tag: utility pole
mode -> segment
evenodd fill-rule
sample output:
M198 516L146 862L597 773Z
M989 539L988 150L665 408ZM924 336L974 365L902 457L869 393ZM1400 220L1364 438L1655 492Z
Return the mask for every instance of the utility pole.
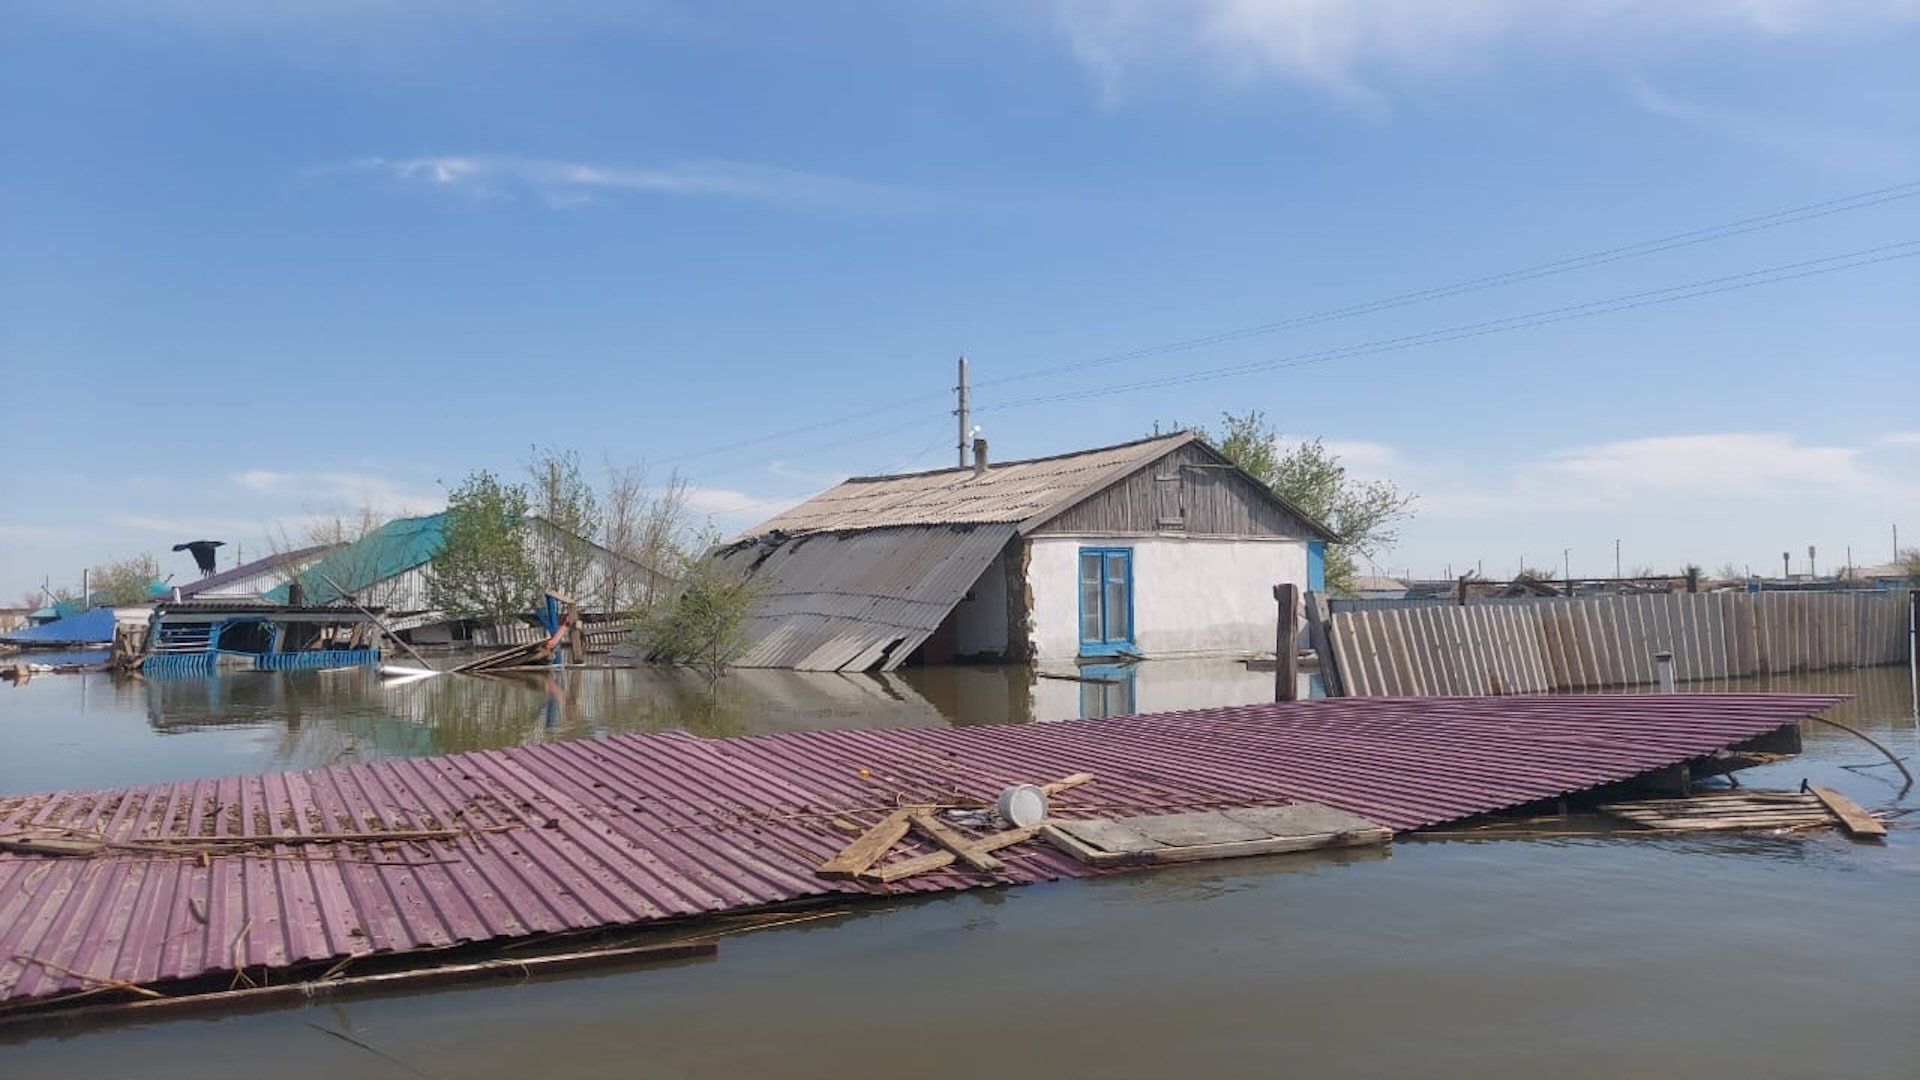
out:
M1615 551L1616 573L1616 581L1622 577L1621 566L1621 541L1617 538L1614 545Z
M968 368L967 359L962 355L958 362L958 406L956 413L958 420L958 467L966 468L969 439L970 407Z

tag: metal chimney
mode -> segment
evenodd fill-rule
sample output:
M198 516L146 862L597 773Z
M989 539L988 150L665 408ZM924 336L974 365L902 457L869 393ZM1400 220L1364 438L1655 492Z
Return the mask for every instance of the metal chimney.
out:
M973 442L973 468L976 476L984 475L989 468L988 449L988 441L983 437L976 437Z

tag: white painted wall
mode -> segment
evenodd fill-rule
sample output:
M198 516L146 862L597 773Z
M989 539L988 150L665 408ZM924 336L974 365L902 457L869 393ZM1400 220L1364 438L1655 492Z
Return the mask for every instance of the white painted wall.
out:
M955 608L955 646L957 655L965 657L985 653L1004 654L1007 647L1007 601L1005 557L1004 553L991 562L972 589L970 597L961 601Z
M1276 613L1271 586L1287 582L1306 588L1307 546L1304 540L1195 538L1164 536L1120 540L1049 536L1033 539L1028 573L1036 660L1058 660L1079 655L1077 568L1081 547L1129 547L1133 549L1135 644L1140 654L1155 658L1272 653Z

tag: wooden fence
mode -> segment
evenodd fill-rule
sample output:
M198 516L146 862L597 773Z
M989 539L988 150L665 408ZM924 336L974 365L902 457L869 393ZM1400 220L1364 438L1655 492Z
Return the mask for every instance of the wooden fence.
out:
M1325 627L1343 693L1352 696L1426 696L1536 693L1657 683L1654 653L1670 650L1677 682L1904 663L1908 654L1909 595L1906 591L1665 594L1510 600L1455 606L1424 604L1334 612Z

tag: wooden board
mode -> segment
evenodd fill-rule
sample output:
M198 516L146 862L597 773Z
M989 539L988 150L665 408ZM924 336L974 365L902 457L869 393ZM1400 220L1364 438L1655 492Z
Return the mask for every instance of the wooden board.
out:
M1608 804L1598 807L1603 812L1648 828L1693 831L1716 831L1791 828L1832 825L1836 820L1818 798L1796 792L1739 792Z
M893 811L816 870L819 875L825 877L852 877L866 870L907 834L911 827L911 818L914 812L926 808L913 807Z
M887 884L947 867L957 860L955 853L946 849L936 852L872 868L855 875L859 880ZM982 853L990 852L1030 840L1040 833L1040 826L1008 830L981 838L973 843L973 849Z
M1043 837L1081 861L1096 866L1150 863L1172 863L1388 842L1392 830L1362 818L1312 803L1292 806L1081 821L1053 820L1041 829Z
M1869 838L1884 838L1887 832L1885 825L1870 815L1859 805L1838 792L1821 786L1808 784L1805 789L1837 817L1848 833L1856 837Z
M934 817L931 811L913 813L910 818L912 827L976 870L984 872L996 872L1004 867L1004 862L979 849L976 842L956 832Z

